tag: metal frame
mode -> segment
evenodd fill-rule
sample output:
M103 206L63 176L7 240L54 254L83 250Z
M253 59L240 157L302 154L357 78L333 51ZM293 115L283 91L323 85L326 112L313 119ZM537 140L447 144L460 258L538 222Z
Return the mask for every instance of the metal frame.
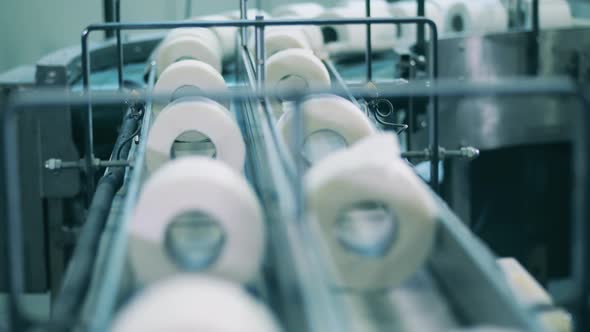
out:
M247 91L236 91L227 96L211 94L217 98L249 99L256 98L264 100L275 93L264 89L264 28L268 25L292 25L367 24L367 79L372 80L370 28L370 24L418 24L420 31L424 24L429 25L433 34L432 42L433 48L432 76L437 78L437 30L433 22L427 19L374 19L265 21L262 17L257 17L255 21L244 20L232 22L219 21L199 22L173 22L122 24L118 23L89 26L82 34L82 57L85 94L71 98L52 92L52 96L44 95L37 97L26 96L22 99L17 98L5 114L5 157L8 185L14 195L9 196L8 243L10 250L10 260L15 268L11 272L10 285L11 292L10 301L13 317L23 318L16 296L19 291L19 269L22 278L22 262L18 264L22 241L18 220L19 214L14 203L20 199L17 182L18 176L18 160L8 158L18 156L18 148L16 122L17 115L24 107L31 106L43 107L47 105L88 105L88 116L87 123L88 135L86 142L89 152L86 157L86 169L92 175L96 166L94 162L92 130L92 105L96 104L125 102L131 96L125 93L102 95L95 99L91 95L89 78L90 64L87 42L88 35L94 30L116 31L117 37L119 86L123 87L123 54L120 34L122 30L164 29L182 27L203 27L224 26L241 27L244 33L249 26L254 26L256 35L256 59L258 91L254 93ZM433 189L437 192L438 180L438 165L439 153L432 153L438 150L438 96L477 96L493 94L498 95L554 94L579 96L588 110L588 98L576 86L564 81L541 81L522 87L516 85L502 86L495 84L471 86L453 84L445 82L446 86L437 83L429 87L413 84L401 88L397 85L393 91L387 89L379 93L385 97L421 96L433 98L434 106L430 113L431 124L430 133ZM586 246L587 230L582 220L588 216L587 209L581 202L587 201L589 189L577 184L578 205L582 204L577 216L575 226L579 230L575 234L581 238L576 243L580 246ZM576 170L588 181L588 140L582 140L586 131L581 130L577 137ZM581 266L573 272L582 296L588 293L587 276L588 274L584 248L575 247L574 252ZM305 214L302 179L303 167L298 165L294 184L297 195L296 204L296 215L300 221ZM296 98L295 142L302 142L303 117L299 107L302 99L309 93L292 96ZM314 93L326 92L339 94L345 96L369 96L375 91L364 89L333 89ZM578 317L584 317L585 302L578 300ZM588 121L579 121L587 130L590 125ZM139 97L149 101L151 96L147 94ZM419 1L418 12L423 6L423 1ZM120 8L117 13L117 19L120 20ZM366 13L370 14L370 9L368 4ZM15 142L12 147L7 142ZM153 96L156 101L159 96ZM589 117L585 111L584 116Z
M589 109L588 97L584 95L578 86L567 80L518 80L516 81L500 81L492 83L475 83L437 82L428 87L422 84L409 84L391 89L387 86L383 86L382 94L387 97L420 96L429 96L433 94L444 96L461 96L466 97L494 95L509 96L550 94L568 96L576 96L584 102L585 109L581 115L580 128L577 128L575 161L576 167L576 179L585 179L575 183L576 192L577 212L574 224L577 239L573 251L575 261L579 263L574 273L578 294L576 309L580 324L584 326L584 315L578 315L586 309L583 294L587 294L588 275L586 258L587 234L585 219L588 215L588 189L587 183L590 178L588 165L590 140L586 138L590 133ZM19 174L17 117L22 111L29 107L48 107L60 105L84 105L88 102L89 92L75 96L66 95L62 92L51 91L46 93L38 92L34 95L28 94L15 99L5 113L4 133L6 142L12 142L12 144L5 143L5 161L7 185L8 191L12 193L8 198L8 229L6 241L9 245L9 254L11 265L10 286L11 292L10 301L13 317L23 318L22 311L17 298L22 288L23 264L22 257L22 233L20 222L20 211L16 208L20 203L20 189L18 184ZM122 103L131 98L141 100L166 101L168 97L145 94L139 96L121 92L112 92L93 95L93 104L107 104ZM238 100L270 98L278 95L273 91L266 90L252 91L246 89L237 89L227 94L201 94L205 96L221 100L233 99ZM296 199L296 215L298 220L305 215L301 168L298 167L293 185ZM331 89L318 91L310 91L304 94L293 93L292 97L300 103L306 95L317 93L331 93L345 96L350 92L340 89ZM302 140L303 119L301 110L296 108L295 132L298 142ZM363 88L349 90L355 96L365 97L372 94L375 90Z
M254 20L218 21L184 22L121 23L110 23L89 25L82 33L81 39L82 51L82 71L83 83L85 91L91 91L89 78L90 74L90 61L88 49L88 38L92 31L113 31L120 32L124 30L157 30L179 28L237 27L242 29L242 35L245 35L246 27L254 27L258 32L269 26L306 25L332 25L363 24L367 25L376 24L416 24L420 26L427 25L431 32L431 76L435 81L438 77L438 49L436 41L438 37L438 31L435 23L429 19L418 17L414 18L370 18L348 19L313 19L303 20L299 19L281 20L266 20L260 19ZM94 158L93 133L92 98L88 97L88 110L86 114L86 129L87 133L85 143L87 152L84 159L88 178L93 178L94 170L93 162ZM439 144L438 121L438 96L430 95L432 103L429 112L429 151L438 151ZM431 165L431 186L436 193L439 188L439 153L430 153ZM118 53L117 66L118 73L122 75L123 59L122 51ZM371 73L372 60L367 56L366 68L367 73ZM264 42L261 46L255 46L260 52L264 52ZM264 67L264 60L262 57L257 65ZM88 187L93 188L94 184L88 180ZM241 6L243 16L246 6ZM373 52L368 48L365 53L370 54ZM256 42L260 45L260 36ZM118 49L121 51L122 47L118 45ZM366 45L370 48L370 42ZM121 76L118 81L122 82Z

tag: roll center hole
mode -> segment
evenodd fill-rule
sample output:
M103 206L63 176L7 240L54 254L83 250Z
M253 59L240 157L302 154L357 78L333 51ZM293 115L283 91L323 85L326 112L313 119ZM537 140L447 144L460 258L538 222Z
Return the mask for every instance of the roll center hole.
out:
M460 16L460 15L456 15L452 17L451 21L451 25L452 31L457 32L463 32L464 30L464 22L463 17Z
M393 212L386 208L384 204L373 202L363 202L350 206L343 210L336 222L334 231L340 245L350 252L363 257L377 258L385 256L391 247L395 239L397 228L397 218Z
M302 149L301 154L306 163L310 166L316 163L329 154L335 151L346 148L348 145L345 139L338 132L328 129L321 129L305 137Z
M189 97L196 97L203 92L201 91L203 90L193 85L183 85L175 90L172 94L170 100L170 102L172 102L182 98Z
M184 55L176 59L175 60L174 62L179 62L185 60L198 60L198 59L188 55Z
M337 41L339 38L337 30L333 27L322 27L321 30L323 37L324 43L328 43Z
M294 94L301 93L308 89L309 85L307 81L303 77L296 75L287 75L280 79L276 86L278 96L281 101L290 101L289 95Z
M216 158L216 147L210 139L199 131L192 130L183 133L177 137L171 148L170 154L171 160L185 156L202 156L212 158Z
M167 227L165 235L165 244L168 254L178 266L185 270L194 271L205 269L211 265L217 258L221 251L225 241L225 232L214 219L205 213L198 211L189 211L174 218L172 222Z

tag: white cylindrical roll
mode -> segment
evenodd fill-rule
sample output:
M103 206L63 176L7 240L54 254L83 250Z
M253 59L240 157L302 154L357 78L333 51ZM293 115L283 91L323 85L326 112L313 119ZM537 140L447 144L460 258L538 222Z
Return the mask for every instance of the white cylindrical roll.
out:
M181 89L188 89L192 88L206 92L222 92L228 90L226 84L222 75L211 66L205 62L194 60L181 60L170 65L160 75L154 87L154 93L158 94L173 93L170 97L170 102L175 98L174 93L182 93ZM153 109L155 117L157 116L165 105L156 104ZM225 107L229 109L229 100L221 102Z
M227 63L231 61L235 54L236 46L236 36L238 29L234 27L213 27L209 28L216 34L222 49L223 62ZM209 21L214 20L226 20L231 19L227 16L221 15L208 15L210 16L197 17L193 18L192 21L205 20Z
M435 235L437 207L425 185L399 156L399 145L394 134L377 134L362 140L348 149L336 152L325 158L309 170L305 177L305 181L310 218L323 238L322 244L332 259L330 269L334 271L336 287L369 290L381 289L393 287L404 281L421 267L430 253ZM366 257L343 246L335 234L335 229L343 212L357 204L375 202L383 204L392 215L394 234L383 255L374 257Z
M482 33L504 31L508 28L508 19L506 10L500 0L469 1L471 0L435 0L441 7L443 14L443 23L442 32L451 34L462 33Z
M396 47L407 48L415 44L417 35L417 29L415 24L405 24L401 25L398 25L398 32L397 36ZM395 18L400 18L417 17L417 6L416 1L412 0L406 1L394 2L390 7L390 13ZM425 4L425 13L426 17L434 21L440 34L442 27L443 18L439 6L428 0ZM427 39L430 35L429 30L426 26L425 33Z
M324 42L329 53L341 55L353 54L365 51L366 43L366 25L357 25L345 25L323 26L322 29L324 37ZM393 24L373 24L371 27L373 51L384 51L390 49L394 46L397 33L397 27ZM364 1L353 1L346 6L325 10L318 18L332 19L355 18L360 18L365 17L365 9ZM389 8L385 1L372 1L371 13L371 17L376 18L390 18Z
M303 139L314 133L325 130L331 131L339 135L343 138L347 145L351 145L362 139L375 133L375 129L365 114L355 105L350 101L337 95L319 95L306 100L301 105L304 118L304 130ZM277 126L292 154L297 155L302 152L302 147L296 147L293 143L293 133L294 111L290 110L283 114L279 120Z
M321 28L319 26L311 25L307 25L303 26L297 26L273 27L276 28L293 29L297 29L302 31L310 47L317 55L321 55L321 54L324 49L324 39ZM290 19L295 19L299 17L294 16L284 16L281 18Z
M277 17L281 17L290 16L302 18L314 18L318 16L324 12L324 7L317 3L298 3L294 4L290 4L276 7L272 12L273 16Z
M233 283L219 279L186 275L181 275L163 281L145 289L135 298L118 314L111 327L113 332L148 332L177 331L238 332L248 331L265 332L279 332L281 329L272 314L265 306L250 295L241 287Z
M212 66L216 71L221 72L222 67L221 62L221 50L218 41L212 43L210 37L198 37L185 30L176 32L172 36L165 38L156 51L157 72L158 76L169 66L175 62L186 59L192 59L202 61ZM213 34L215 40L218 40Z
M279 92L286 91L312 89L326 89L330 87L330 76L325 66L319 58L314 55L312 51L303 49L287 49L274 54L266 61L267 79L267 87L275 90ZM280 116L283 112L281 102L284 100L275 99L272 106L275 116Z
M573 26L573 19L571 9L569 3L565 0L539 0L539 24L541 28L546 29L565 27ZM532 26L532 0L527 0L526 7L527 26Z
M307 38L302 29L279 29L274 31L270 30L265 38L266 51L267 57L268 57L282 50L295 48L308 49L312 49L308 42Z
M166 36L163 42L179 37L186 36L191 36L197 38L202 39L215 50L218 55L221 55L221 46L219 40L215 34L212 29L206 28L177 28L171 30Z
M265 240L265 228L262 211L256 196L243 176L221 161L203 157L187 156L169 162L150 176L142 189L130 226L129 258L137 280L141 284L151 283L171 275L190 270L177 261L166 243L167 227L178 217L189 212L197 212L204 213L217 223L223 232L223 243L219 253L207 268L190 272L217 276L244 283L254 280L258 274L264 256Z
M190 141L200 140L203 136L209 139L215 148L216 159L222 161L238 172L242 171L245 159L245 144L238 126L226 108L214 101L204 98L184 98L171 103L162 110L150 129L147 140L146 163L148 171L153 172L171 159L171 150L174 143L182 134L184 138L187 133L196 132L200 134L188 137Z

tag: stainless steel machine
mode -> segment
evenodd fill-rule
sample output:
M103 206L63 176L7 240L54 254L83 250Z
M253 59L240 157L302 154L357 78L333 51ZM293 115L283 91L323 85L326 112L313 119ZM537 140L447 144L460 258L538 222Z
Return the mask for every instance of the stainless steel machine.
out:
M425 18L324 20L318 19L271 20L246 17L246 1L240 1L242 21L151 22L120 23L120 1L114 1L114 22L92 25L82 32L82 44L48 54L34 65L16 68L0 75L0 110L3 115L1 148L4 175L0 179L0 213L4 246L0 247L1 284L8 295L10 318L1 328L15 330L72 330L105 331L129 298L137 292L128 279L126 256L128 223L143 184L146 138L152 120L151 113L156 66L150 55L165 34L151 32L181 27L235 26L239 28L236 59L222 71L230 85L232 106L248 146L245 174L262 202L268 227L269 251L263 272L252 292L272 309L285 331L460 331L488 327L526 331L545 331L547 313L572 313L576 331L587 330L588 266L587 258L590 120L587 83L590 79L590 30L583 27L542 31L533 18L533 30L477 36L443 38L429 43L424 32L436 26ZM307 222L302 183L303 167L287 158L265 100L264 81L264 29L271 26L300 24L321 25L332 24L419 24L416 48L406 53L390 52L361 59L323 60L336 86L331 90L357 103L381 130L397 132L406 146L402 155L417 165L426 159L432 195L439 211L436 243L426 265L399 287L374 291L351 291L336 288L325 268L327 258ZM498 257L514 256L551 291L555 302L525 305L496 261ZM48 320L30 316L19 297L20 293L52 293L52 314ZM87 35L104 32L113 37L101 42L90 42ZM140 29L151 33L130 36L123 41L121 33ZM255 51L247 48L247 33L255 33ZM417 1L418 15L424 15L424 1ZM372 54L370 41L365 54Z

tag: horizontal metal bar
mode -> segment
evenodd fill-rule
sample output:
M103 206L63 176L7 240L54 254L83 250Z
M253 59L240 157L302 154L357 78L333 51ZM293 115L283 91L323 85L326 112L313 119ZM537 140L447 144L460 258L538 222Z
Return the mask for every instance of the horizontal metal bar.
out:
M416 81L402 85L391 83L377 85L370 88L360 87L352 87L345 89L334 87L326 89L310 89L306 91L299 91L285 92L270 88L254 91L249 88L238 86L232 88L228 91L197 91L183 95L187 97L205 97L222 101L231 100L242 100L250 98L276 98L281 97L295 100L317 94L333 94L345 97L349 95L356 97L369 97L374 96L376 87L381 98L406 97L427 97L433 95L444 97L516 96L533 95L577 95L577 86L572 80L566 77L554 77L541 79L519 78L494 81L469 82L452 80L440 80L436 82L424 81ZM88 101L89 92L73 94L57 89L40 89L33 91L23 91L12 98L10 104L13 110L6 112L5 116L14 115L15 109L36 106L85 105ZM135 91L131 92L112 90L108 91L97 91L92 93L92 104L113 104L122 103L132 98L139 101L152 98L154 102L167 103L172 91L155 94Z
M132 30L162 30L178 28L194 28L201 27L205 28L214 27L244 27L267 26L309 25L355 25L378 24L415 24L419 23L429 25L436 30L436 25L432 20L422 17L417 17L413 18L357 18L335 19L271 19L260 21L254 20L214 20L192 21L168 21L152 22L122 23L104 23L88 25L82 34L87 34L92 31Z

